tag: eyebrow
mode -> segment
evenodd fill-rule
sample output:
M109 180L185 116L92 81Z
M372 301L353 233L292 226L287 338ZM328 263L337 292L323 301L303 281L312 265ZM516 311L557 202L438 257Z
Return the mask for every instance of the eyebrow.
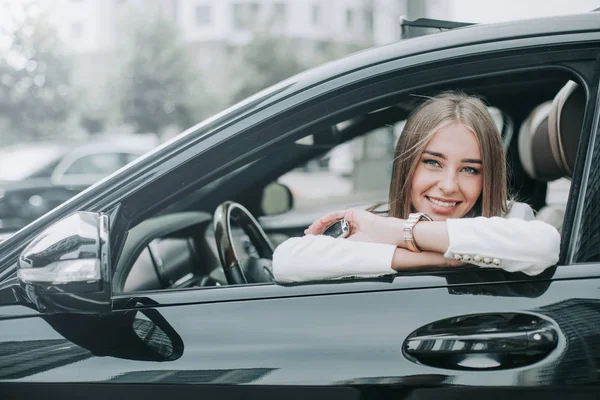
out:
M426 150L423 152L433 156L438 157L445 160L447 159L445 155L444 154L428 150ZM460 160L465 163L469 163L482 164L482 161L479 159L462 159L464 160Z

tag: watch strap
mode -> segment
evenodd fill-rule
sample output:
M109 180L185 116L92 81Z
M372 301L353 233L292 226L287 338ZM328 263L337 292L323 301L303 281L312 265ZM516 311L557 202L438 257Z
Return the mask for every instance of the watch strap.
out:
M427 221L431 221L433 220L428 214L417 212L419 213L410 213L408 217L405 221L404 228L404 239L407 249L413 252L420 252L422 251L418 246L414 238L413 230L417 223L424 220Z

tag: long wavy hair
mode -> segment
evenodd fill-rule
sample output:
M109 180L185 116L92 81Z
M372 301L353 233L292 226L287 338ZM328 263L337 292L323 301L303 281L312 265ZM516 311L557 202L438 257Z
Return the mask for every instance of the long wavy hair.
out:
M467 216L499 216L507 213L507 178L505 154L501 136L484 102L478 98L459 92L449 91L430 98L413 111L406 123L395 148L389 196L389 216L400 218L407 218L409 213L413 211L411 201L411 190L412 180L420 158L428 143L441 128L454 122L459 122L474 133L479 144L482 158L483 187L480 196L472 210L468 211Z

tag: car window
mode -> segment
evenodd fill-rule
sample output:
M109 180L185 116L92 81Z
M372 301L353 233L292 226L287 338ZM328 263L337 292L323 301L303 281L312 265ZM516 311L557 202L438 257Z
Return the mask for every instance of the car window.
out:
M77 175L100 175L102 176L110 174L123 166L128 162L128 154L120 153L97 153L83 156L75 160L64 172L64 176Z
M367 205L386 200L390 181L394 146L404 124L404 120L392 126L377 129L361 137L356 138L335 147L324 156L311 160L301 167L287 173L280 177L277 181L289 187L293 195L295 209L300 209L337 204L352 205Z

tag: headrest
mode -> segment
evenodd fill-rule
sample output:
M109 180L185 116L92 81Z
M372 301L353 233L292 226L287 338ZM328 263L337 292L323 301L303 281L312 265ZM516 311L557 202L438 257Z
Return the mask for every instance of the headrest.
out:
M566 176L571 177L574 168L576 155L579 142L584 115L586 102L586 97L583 88L570 80L559 92L555 97L552 103L552 109L549 116L548 124L549 134L551 139L552 150L555 158L560 160L566 172Z
M558 93L552 101L543 103L536 107L522 123L519 133L519 155L523 166L528 175L537 180L546 181L551 181L564 177L571 177L580 136L585 108L585 94L582 88L570 80Z

